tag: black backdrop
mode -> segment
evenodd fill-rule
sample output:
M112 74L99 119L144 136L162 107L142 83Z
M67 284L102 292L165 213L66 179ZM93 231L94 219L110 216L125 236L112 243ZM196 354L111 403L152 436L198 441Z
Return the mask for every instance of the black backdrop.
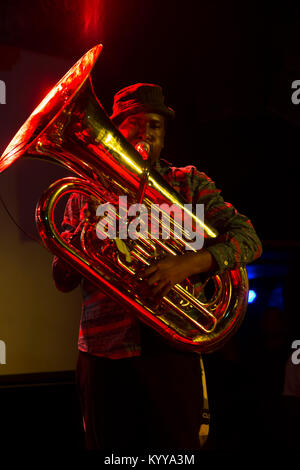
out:
M247 318L235 342L222 352L207 359L209 394L212 410L212 446L218 449L237 449L279 445L294 433L291 426L285 428L285 437L279 431L283 409L280 402L284 362L290 350L291 341L299 337L297 285L297 270L299 255L299 244L297 231L298 213L298 140L300 117L300 106L292 102L292 82L300 78L300 7L294 2L281 2L229 1L123 0L25 1L11 0L0 5L0 71L9 69L18 61L20 50L25 49L67 59L74 62L91 47L100 42L104 48L93 72L93 81L96 92L104 107L110 112L113 94L122 87L138 81L154 82L163 86L167 103L176 110L176 119L169 129L165 157L175 164L194 164L209 175L222 190L224 197L251 218L264 244L264 256L257 263L258 276L254 276L253 285L264 292L259 302L250 306ZM273 327L262 320L263 314L270 306L267 299L279 282L284 291L283 321L279 320L281 348L268 348L264 342L274 335ZM288 425L296 419L293 408ZM276 327L278 306L272 320ZM51 423L50 412L45 421ZM288 338L285 332L286 325L289 331ZM8 142L1 142L1 148Z

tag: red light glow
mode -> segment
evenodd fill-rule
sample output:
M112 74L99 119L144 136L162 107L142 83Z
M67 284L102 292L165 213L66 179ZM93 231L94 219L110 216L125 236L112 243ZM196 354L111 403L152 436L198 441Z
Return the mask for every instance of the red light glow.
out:
M19 130L7 147L0 158L0 174L15 161L25 152L39 135L44 131L67 104L82 85L88 77L102 49L102 45L99 44L91 49L78 60L77 62L50 91L32 113Z

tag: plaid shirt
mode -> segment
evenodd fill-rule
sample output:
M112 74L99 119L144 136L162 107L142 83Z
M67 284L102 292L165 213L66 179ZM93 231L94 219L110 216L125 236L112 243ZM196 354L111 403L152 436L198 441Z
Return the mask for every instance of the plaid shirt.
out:
M213 181L206 174L198 171L193 165L182 168L171 167L166 161L162 160L154 167L172 187L182 195L187 203L198 204L204 204L204 221L217 230L219 235L214 241L213 245L207 248L213 256L217 264L219 274L226 269L232 269L251 262L258 258L262 251L261 243L249 219L243 215L239 214L232 205L224 201ZM132 314L88 281L70 269L68 265L54 256L53 265L53 275L57 288L66 292L73 289L81 282L83 297L83 301L78 343L79 350L98 356L108 357L114 359L140 355L141 351L140 336L140 323ZM64 231L63 235L67 238L73 233L80 223L82 211L87 201L86 197L75 192L70 197L66 205L62 227Z

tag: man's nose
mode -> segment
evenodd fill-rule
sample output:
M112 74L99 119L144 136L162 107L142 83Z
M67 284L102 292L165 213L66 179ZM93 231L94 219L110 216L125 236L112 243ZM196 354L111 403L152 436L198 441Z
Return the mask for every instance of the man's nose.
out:
M139 129L139 138L143 139L144 140L151 140L152 136L150 126L146 124L145 125L141 125Z

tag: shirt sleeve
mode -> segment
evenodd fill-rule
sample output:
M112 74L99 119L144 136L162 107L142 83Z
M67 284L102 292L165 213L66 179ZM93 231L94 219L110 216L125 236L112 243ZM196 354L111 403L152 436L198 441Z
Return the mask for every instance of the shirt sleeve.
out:
M81 283L82 275L72 268L67 262L56 256L54 256L52 264L52 273L55 285L57 289L63 292L68 292L76 288ZM83 204L83 198L77 193L73 193L70 197L67 202L64 213L61 236L67 241L71 241L74 234L80 223Z
M232 204L225 202L214 182L204 173L199 171L193 166L192 184L193 188L194 202L204 204L204 223L206 223L218 231L218 237L206 248L213 256L217 264L219 273L221 273L226 269L234 269L254 261L262 254L262 245L251 222L246 216L241 214L234 208Z

